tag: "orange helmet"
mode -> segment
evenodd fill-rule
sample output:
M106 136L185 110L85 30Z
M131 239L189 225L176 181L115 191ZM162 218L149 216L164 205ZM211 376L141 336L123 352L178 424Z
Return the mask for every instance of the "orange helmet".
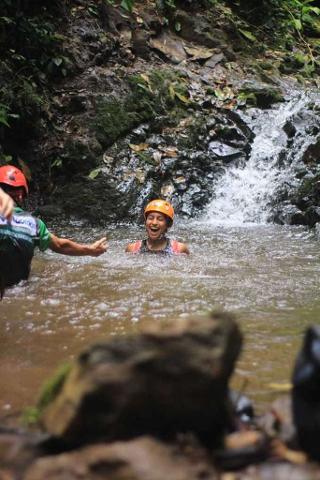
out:
M160 199L155 199L148 203L144 211L144 215L145 219L146 219L149 212L158 212L163 214L167 216L170 220L170 224L174 223L173 222L174 216L174 210L171 204L167 201Z
M8 185L12 187L22 187L25 189L25 193L28 194L28 186L26 178L22 171L17 168L11 165L7 165L5 166L0 167L0 184L3 184Z

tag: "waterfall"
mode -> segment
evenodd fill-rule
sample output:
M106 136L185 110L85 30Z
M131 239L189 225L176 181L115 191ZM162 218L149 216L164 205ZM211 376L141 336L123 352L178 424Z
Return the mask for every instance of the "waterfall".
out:
M288 138L284 128L285 124L305 108L308 100L307 95L295 95L289 101L280 104L269 110L260 111L252 109L247 112L245 119L252 129L255 136L252 146L250 157L247 161L237 165L226 167L225 172L218 178L214 187L214 198L209 206L206 221L214 224L237 225L254 223L263 224L267 222L272 210L271 202L279 188L286 183L294 185L295 181L295 166L302 148L303 136L297 135L292 146L288 148Z

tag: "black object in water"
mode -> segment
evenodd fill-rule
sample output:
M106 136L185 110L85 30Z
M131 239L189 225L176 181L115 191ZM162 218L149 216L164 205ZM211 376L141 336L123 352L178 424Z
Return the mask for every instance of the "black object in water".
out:
M314 459L320 460L320 326L312 326L306 331L302 348L297 357L292 380L293 384L292 399L293 418L297 431L298 440L300 447Z

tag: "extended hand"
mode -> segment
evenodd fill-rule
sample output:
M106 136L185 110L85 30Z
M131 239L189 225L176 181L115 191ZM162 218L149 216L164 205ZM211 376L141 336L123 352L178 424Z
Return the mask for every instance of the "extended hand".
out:
M14 204L13 201L9 195L7 195L0 187L0 215L1 215L9 219L11 218L13 212L13 208Z
M104 253L106 252L108 246L106 237L104 237L99 240L95 242L90 245L91 252L90 255L93 256L99 256Z

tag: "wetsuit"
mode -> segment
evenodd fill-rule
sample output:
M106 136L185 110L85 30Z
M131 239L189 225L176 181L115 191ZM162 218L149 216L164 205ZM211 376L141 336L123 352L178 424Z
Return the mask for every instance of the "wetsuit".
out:
M161 250L150 250L147 245L147 241L145 238L144 240L140 240L134 243L134 247L133 248L132 253L151 253L155 254L172 255L177 255L181 253L180 248L180 243L175 240L167 239L167 244L165 248Z
M0 295L2 296L5 287L13 285L24 279L28 278L30 271L31 261L33 257L35 246L39 247L43 251L48 248L50 241L50 234L46 226L41 220L36 218L19 208L15 208L11 221L9 221L0 215Z

